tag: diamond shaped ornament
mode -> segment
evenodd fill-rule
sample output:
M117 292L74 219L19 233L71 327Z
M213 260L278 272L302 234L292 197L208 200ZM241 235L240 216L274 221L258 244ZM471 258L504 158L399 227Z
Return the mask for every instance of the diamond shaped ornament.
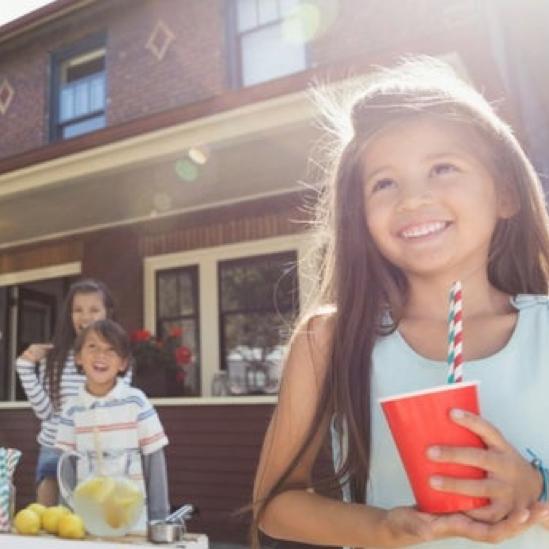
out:
M4 115L8 110L15 94L15 90L14 89L5 77L0 86L0 114Z
M175 35L163 21L159 20L156 24L146 44L146 49L149 49L160 62L163 59L171 44L175 39Z

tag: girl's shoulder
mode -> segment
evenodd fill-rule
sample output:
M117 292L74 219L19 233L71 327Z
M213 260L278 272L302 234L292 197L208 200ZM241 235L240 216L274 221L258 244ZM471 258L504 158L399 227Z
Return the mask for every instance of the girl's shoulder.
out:
M328 345L331 341L335 324L335 318L336 310L335 306L330 305L326 305L317 308L305 316L301 318L297 324L293 334L291 343L295 344L297 340L301 339L305 337L309 343L314 343L321 346Z
M511 298L511 303L518 311L522 310L535 308L540 309L545 309L549 310L549 296L542 294L518 294Z

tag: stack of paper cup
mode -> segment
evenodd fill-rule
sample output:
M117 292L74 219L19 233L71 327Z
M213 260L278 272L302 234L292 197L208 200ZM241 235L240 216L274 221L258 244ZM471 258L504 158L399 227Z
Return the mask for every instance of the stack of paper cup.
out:
M11 520L13 516L15 504L14 486L12 481L15 470L22 453L18 450L10 448L0 448L0 532L9 532L11 529Z

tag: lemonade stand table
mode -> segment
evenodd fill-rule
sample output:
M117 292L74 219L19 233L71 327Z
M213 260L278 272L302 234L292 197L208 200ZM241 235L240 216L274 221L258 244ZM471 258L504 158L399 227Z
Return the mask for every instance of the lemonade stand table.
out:
M67 540L48 535L28 536L5 534L0 534L0 546L11 549L124 549L128 549L137 547L141 549L147 548L186 549L208 549L208 539L206 535L202 534L190 534L185 534L185 538L177 543L169 544L153 544L146 541L146 539L135 536L126 536L115 540L112 538L108 540L91 539L79 540Z

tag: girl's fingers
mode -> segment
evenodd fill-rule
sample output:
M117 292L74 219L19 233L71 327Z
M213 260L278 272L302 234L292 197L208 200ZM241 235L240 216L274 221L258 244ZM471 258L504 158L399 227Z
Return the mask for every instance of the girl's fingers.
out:
M507 446L507 442L498 429L480 416L464 410L458 409L453 409L450 414L451 417L454 422L468 429L478 435L489 446L493 446L499 448L503 448Z
M491 454L483 448L466 447L432 446L427 451L427 457L433 461L457 463L467 465L474 466L490 472L494 472L495 468Z
M453 477L434 476L430 478L430 486L437 491L450 492L474 497L489 498L493 498L501 495L502 489L502 484L493 478L473 479L465 479Z

